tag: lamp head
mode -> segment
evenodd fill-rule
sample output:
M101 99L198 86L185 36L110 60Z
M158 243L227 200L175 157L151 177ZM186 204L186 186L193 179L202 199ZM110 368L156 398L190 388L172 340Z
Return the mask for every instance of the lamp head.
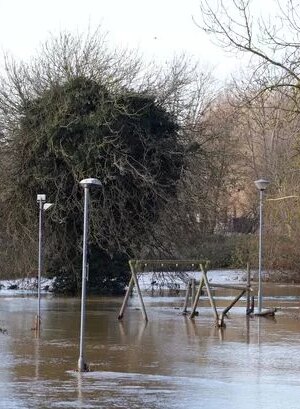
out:
M53 206L53 203L45 203L43 207L43 208L45 211L49 209L49 208Z
M86 187L94 186L98 186L98 187L102 186L102 185L99 179L95 178L88 178L80 181L80 185L85 188Z
M259 179L254 182L256 186L257 189L261 191L267 190L266 189L269 184L271 182L265 179Z
M44 194L37 194L37 202L46 202L46 195Z

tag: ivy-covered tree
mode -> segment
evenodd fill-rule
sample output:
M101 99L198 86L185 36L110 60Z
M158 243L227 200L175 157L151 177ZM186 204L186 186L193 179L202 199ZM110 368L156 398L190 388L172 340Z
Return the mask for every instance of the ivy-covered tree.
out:
M184 150L179 138L179 128L175 119L149 89L125 84L124 76L108 70L114 59L106 60L106 65L87 56L87 52L81 54L81 60L75 60L65 42L56 45L56 60L49 58L41 59L29 67L24 65L19 70L14 63L8 69L9 75L0 92L0 113L4 129L1 154L7 165L0 170L5 180L1 197L1 226L5 225L14 245L17 266L35 272L37 217L36 193L45 193L54 206L47 215L47 270L59 278L57 289L77 291L80 285L83 197L79 181L87 177L96 177L102 181L102 188L92 192L90 242L90 283L94 287L110 290L124 287L127 256L137 254L147 240L160 211L165 206L168 198L176 195L176 184L181 175L184 161Z

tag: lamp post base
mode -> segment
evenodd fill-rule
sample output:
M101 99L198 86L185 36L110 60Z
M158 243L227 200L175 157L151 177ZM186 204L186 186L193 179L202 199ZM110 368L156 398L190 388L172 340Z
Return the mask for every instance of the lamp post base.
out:
M80 357L78 361L78 371L81 372L87 372L89 371L89 367L87 363L86 363L82 357Z
M36 315L34 320L34 324L33 328L30 328L33 330L37 332L38 333L40 332L41 326L41 320L39 315Z

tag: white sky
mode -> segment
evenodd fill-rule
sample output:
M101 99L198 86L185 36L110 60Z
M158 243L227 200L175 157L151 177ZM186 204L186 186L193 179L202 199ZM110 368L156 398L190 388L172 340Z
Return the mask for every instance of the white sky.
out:
M0 0L0 50L11 53L17 58L26 58L35 53L40 43L44 42L50 34L57 34L61 31L65 30L73 32L86 32L88 27L95 28L100 25L108 32L113 46L121 45L137 48L148 58L154 57L160 61L164 61L171 58L173 54L184 51L193 56L205 66L215 67L215 74L219 77L224 78L237 68L238 61L220 49L212 45L207 36L194 24L192 17L200 18L199 0L64 0Z

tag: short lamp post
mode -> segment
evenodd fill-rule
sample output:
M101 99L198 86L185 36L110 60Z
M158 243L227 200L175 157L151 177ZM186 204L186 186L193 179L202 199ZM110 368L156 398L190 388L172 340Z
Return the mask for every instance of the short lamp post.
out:
M37 202L39 206L39 231L38 254L38 303L36 321L35 328L38 332L40 330L41 320L41 277L43 273L44 265L44 212L54 204L50 203L46 203L46 194L37 194Z
M259 315L262 311L262 269L263 247L263 194L270 182L264 179L260 179L254 182L256 186L256 187L259 191L260 197L259 206L259 260L258 281L259 279L258 286L258 313Z
M87 364L85 360L85 332L86 310L86 283L87 279L88 257L88 247L89 225L89 190L91 186L100 187L101 183L98 179L94 178L88 178L80 181L80 185L84 188L84 212L83 235L83 240L82 273L82 286L81 309L80 334L80 346L78 364L78 372L85 372L88 368Z

